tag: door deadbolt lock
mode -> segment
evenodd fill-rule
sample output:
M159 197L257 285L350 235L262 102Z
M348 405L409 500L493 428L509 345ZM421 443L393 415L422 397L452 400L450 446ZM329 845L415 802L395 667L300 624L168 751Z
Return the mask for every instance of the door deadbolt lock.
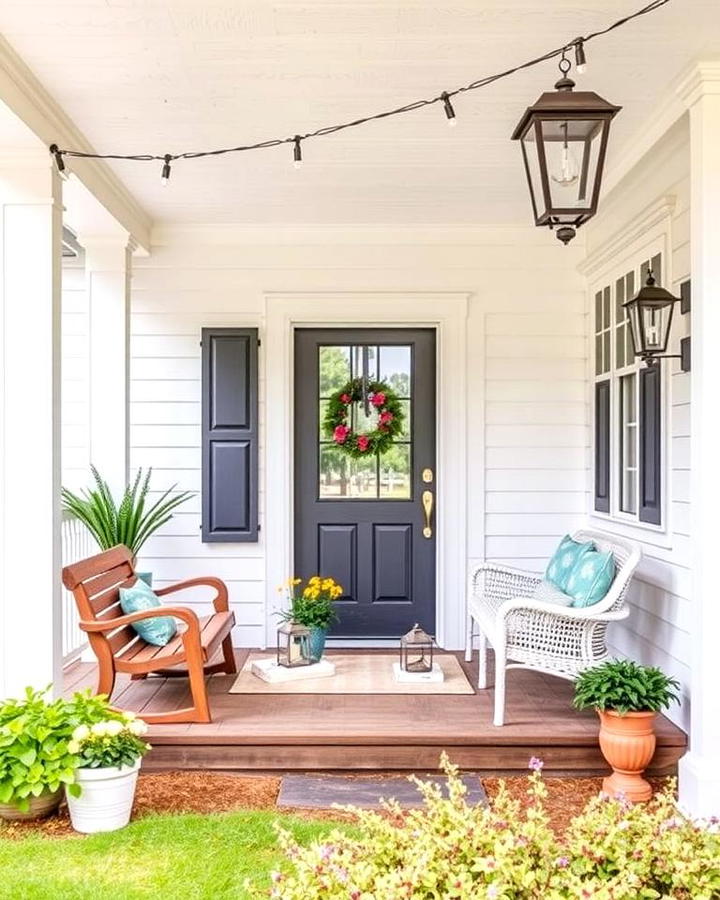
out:
M433 470L430 468L424 468L422 472L421 478L424 483L432 483L434 478Z

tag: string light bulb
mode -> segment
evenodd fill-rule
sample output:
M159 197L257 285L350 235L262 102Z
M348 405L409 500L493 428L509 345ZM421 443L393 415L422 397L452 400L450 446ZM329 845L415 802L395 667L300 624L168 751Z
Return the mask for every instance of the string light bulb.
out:
M584 74L587 69L587 62L584 47L584 40L580 38L574 43L575 51L575 55L576 71L580 74Z
M167 186L169 182L171 171L171 163L172 157L169 153L164 156L164 163L162 169L161 179L161 183L163 186Z
M293 165L295 169L300 169L302 166L303 159L302 161L301 139L297 134L294 139L293 160Z
M457 124L456 114L451 102L450 98L447 92L444 91L440 96L442 100L447 120L448 127L455 127Z

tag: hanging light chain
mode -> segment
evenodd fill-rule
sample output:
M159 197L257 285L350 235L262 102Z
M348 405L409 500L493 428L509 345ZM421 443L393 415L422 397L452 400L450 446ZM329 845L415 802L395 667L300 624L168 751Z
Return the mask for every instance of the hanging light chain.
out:
M320 128L313 131L288 137L272 139L252 144L201 151L188 151L174 155L98 153L59 148L56 143L48 147L60 172L66 167L62 158L95 159L137 161L163 161L163 184L168 182L171 162L180 159L195 159L281 146L290 143L294 144L293 161L296 168L302 164L301 141L325 136L372 122L407 113L438 103L442 103L449 123L454 124L456 119L451 100L456 95L478 89L559 56L570 66L566 53L574 49L578 71L583 72L586 65L584 45L589 41L607 34L640 17L655 11L670 2L670 0L652 0L644 7L614 22L605 28L575 39L569 43L513 67L485 77L450 91L444 91L434 97L413 101L404 105L352 120Z

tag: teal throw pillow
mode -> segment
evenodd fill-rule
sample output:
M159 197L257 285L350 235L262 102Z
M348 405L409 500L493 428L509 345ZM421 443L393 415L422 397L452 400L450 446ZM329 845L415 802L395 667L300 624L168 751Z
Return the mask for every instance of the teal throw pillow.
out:
M176 635L177 631L175 620L168 616L157 616L133 623L131 627L147 642L156 646L164 646ZM128 614L139 611L162 607L159 599L146 582L138 578L135 584L128 588L120 588L120 603L123 613Z
M567 534L560 543L549 563L545 573L545 579L553 584L561 591L567 593L567 583L574 566L585 554L594 548L593 542L578 543Z
M573 606L582 608L591 606L601 601L606 595L615 577L615 563L612 553L608 552L604 553L592 550L578 559L568 579L567 586L567 593L574 599Z

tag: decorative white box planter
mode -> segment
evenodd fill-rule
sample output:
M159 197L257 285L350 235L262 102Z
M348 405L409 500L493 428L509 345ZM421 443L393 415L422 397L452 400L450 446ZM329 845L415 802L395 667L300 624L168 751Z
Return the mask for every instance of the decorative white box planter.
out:
M76 769L76 781L82 789L81 795L75 798L67 791L67 799L72 825L75 830L82 833L91 833L112 831L122 828L128 824L132 808L141 760L139 758L133 767L82 768Z

